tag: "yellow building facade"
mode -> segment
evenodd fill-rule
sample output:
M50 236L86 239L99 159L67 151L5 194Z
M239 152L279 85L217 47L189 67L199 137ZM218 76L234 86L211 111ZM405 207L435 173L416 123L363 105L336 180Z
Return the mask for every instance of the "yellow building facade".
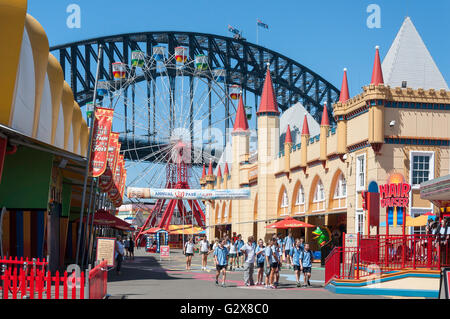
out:
M399 86L392 87L382 79L386 66L381 64L377 46L371 84L363 87L363 92L350 98L348 94L347 75L345 70L340 100L332 106L336 126L330 126L325 108L320 128L320 135L310 137L306 115L302 127L301 143L294 145L287 131L284 145L279 146L280 127L278 110L269 71L267 73L258 113L257 156L250 156L248 124L240 118L244 108L238 107L231 144L232 150L232 160L230 172L217 178L211 173L201 180L202 187L218 189L233 189L247 187L252 191L250 200L227 200L207 203L207 233L210 239L219 238L225 235L242 234L243 238L252 235L257 239L268 240L276 231L285 235L286 230L266 229L267 225L285 217L291 216L316 226L327 226L332 231L368 234L366 213L362 208L362 191L366 191L371 183L376 186L385 184L392 173L402 173L405 182L413 185L406 214L414 217L430 211L439 212L430 202L420 199L420 182L450 174L450 92L445 84L440 88L409 87L406 81ZM305 236L306 242L312 242L311 227L304 233L303 229L294 230L294 237ZM386 212L380 208L381 234L385 233ZM389 233L401 233L402 227L391 227ZM421 229L407 228L407 232L417 232ZM409 19L402 27L409 28ZM370 233L376 233L376 229L372 228Z

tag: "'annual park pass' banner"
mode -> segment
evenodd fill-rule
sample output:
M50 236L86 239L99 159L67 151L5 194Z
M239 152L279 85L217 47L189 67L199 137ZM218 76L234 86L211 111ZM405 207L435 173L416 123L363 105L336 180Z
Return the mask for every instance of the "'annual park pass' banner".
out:
M109 142L112 124L114 110L110 109L97 107L95 114L94 125L93 139L92 144L90 164L90 176L97 177L101 175L105 172L107 165L107 159Z
M111 132L109 144L109 148L107 158L107 167L104 173L100 176L99 181L99 185L103 192L108 192L112 188L114 181L113 176L113 172L115 172L116 165L118 161L120 149L120 143L118 142L119 138L119 133Z
M186 189L167 189L145 188L128 187L127 192L127 198L144 198L167 199L175 199L198 200L218 200L222 199L225 200L248 199L250 198L250 189L238 189L216 190L210 190L202 189L198 190Z

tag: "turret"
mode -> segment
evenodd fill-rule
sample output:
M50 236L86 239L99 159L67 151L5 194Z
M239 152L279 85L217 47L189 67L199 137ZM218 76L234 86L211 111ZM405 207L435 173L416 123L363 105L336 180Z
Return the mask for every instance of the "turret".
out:
M305 115L302 128L301 141L301 159L300 166L304 169L306 169L307 163L307 149L309 142L310 135L308 123L307 119L307 115Z
M325 101L324 106L320 128L320 158L319 156L320 161L325 162L327 159L327 138L330 125L329 122L328 112L327 108L327 104Z
M206 174L207 189L214 189L214 184L216 179L213 173L212 162L212 160L210 160L208 170L207 176Z
M346 119L344 115L336 115L337 127L337 154L342 155L347 153L347 123ZM349 93L347 77L347 70L348 69L344 68L344 72L339 101L341 103L345 103L349 98Z
M378 153L381 147L384 142L384 100L380 100L375 98L368 101L369 115L369 124L368 141L371 145L375 152ZM376 46L376 51L374 65L372 75L371 83L369 89L373 88L373 86L379 86L384 84L382 71L379 53L379 48L380 47Z
M228 188L228 184L229 170L227 162L225 162L224 172L223 183L223 188L226 189Z
M287 126L287 127L284 144L284 155L285 153L284 160L285 160L284 165L284 169L286 173L289 173L290 171L290 154L292 147L293 143L291 134L290 125Z

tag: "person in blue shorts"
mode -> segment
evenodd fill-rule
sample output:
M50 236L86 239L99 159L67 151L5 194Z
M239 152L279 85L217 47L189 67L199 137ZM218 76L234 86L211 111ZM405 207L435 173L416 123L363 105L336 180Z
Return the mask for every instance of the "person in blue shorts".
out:
M302 271L304 275L304 283L303 287L310 286L311 286L310 281L312 265L312 262L314 258L313 254L309 247L309 244L306 243L304 246L304 249L300 257L302 267Z
M295 245L291 250L290 253L290 257L292 261L293 267L295 274L296 277L297 287L301 287L300 275L303 267L300 261L300 258L303 251L303 247L301 245L301 240L297 238Z
M228 262L228 251L226 247L223 245L225 245L227 240L223 239L219 242L219 246L215 248L214 255L214 259L216 266L216 277L215 284L219 286L219 282L218 282L221 271L223 273L222 282L222 287L225 287L226 273L226 269Z
M244 256L242 251L241 250L245 243L242 239L242 237L240 233L236 242L237 256L237 265L236 269L241 268L243 269L244 265Z
M294 247L294 241L295 241L292 235L292 231L290 230L289 229L288 235L284 240L283 251L288 268L290 269L291 267L292 262L290 253L291 251Z
M257 280L256 285L261 285L263 284L264 270L265 254L265 250L264 243L262 239L258 239L258 244L255 250L256 256L256 264L258 269Z
M265 263L264 272L266 277L265 278L265 288L270 288L270 283L271 265L271 261L272 251L271 247L272 241L270 240L268 240L266 244L266 246L264 250L265 259Z

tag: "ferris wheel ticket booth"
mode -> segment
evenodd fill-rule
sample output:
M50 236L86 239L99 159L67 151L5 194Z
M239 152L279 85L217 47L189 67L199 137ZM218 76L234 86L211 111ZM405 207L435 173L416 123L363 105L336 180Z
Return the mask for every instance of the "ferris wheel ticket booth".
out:
M156 228L151 228L146 231L143 235L145 236L146 240L146 252L153 253L160 253L161 247L162 246L167 246L168 244L168 232L165 230L161 228L155 227Z

